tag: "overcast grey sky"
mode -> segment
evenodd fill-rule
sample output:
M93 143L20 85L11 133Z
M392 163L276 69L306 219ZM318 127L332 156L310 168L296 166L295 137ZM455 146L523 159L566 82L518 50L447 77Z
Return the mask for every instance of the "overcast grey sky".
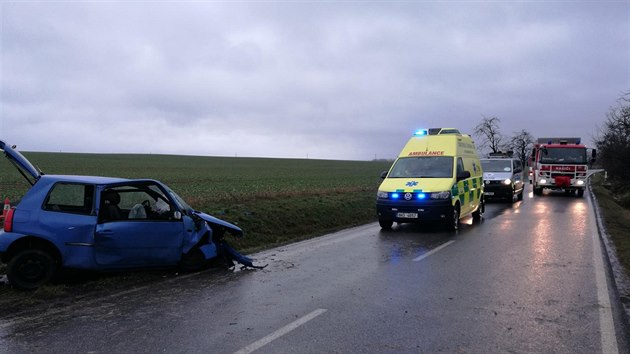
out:
M630 89L630 1L400 1L309 1L172 2L164 1L5 1L0 3L0 139L28 151L158 153L219 156L249 156L362 160L394 157L415 129L426 127L455 127L468 134L485 117L499 117L505 136L524 129L537 136L581 136L588 144L617 100Z

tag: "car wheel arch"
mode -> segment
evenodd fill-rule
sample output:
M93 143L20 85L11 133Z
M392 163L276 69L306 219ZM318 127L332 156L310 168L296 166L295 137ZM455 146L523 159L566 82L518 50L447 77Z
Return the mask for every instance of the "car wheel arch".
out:
M57 264L61 266L63 257L58 247L52 242L43 238L32 236L26 236L14 241L8 248L4 255L2 261L7 264L13 257L23 250L32 249L36 249L44 251L50 254L57 263Z

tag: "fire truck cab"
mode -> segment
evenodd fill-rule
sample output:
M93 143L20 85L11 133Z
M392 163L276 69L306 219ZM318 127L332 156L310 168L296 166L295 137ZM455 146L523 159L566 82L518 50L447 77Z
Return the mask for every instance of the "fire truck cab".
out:
M587 154L587 147L581 143L580 138L573 137L571 138L539 138L537 143L533 147L529 163L531 173L530 182L533 186L533 191L534 195L542 195L543 189L561 190L568 194L576 193L578 197L582 197L585 191L588 172L588 164L594 162L596 155L596 150L592 149L592 156L590 161L588 161Z

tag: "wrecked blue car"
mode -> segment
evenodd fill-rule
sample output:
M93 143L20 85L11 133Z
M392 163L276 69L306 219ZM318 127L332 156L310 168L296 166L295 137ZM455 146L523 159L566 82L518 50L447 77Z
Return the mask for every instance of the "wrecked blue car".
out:
M150 267L178 266L187 271L202 269L211 259L222 259L230 265L235 261L253 268L252 260L239 254L224 241L223 237L227 233L240 237L243 233L239 227L204 213L195 210L167 186L156 180L67 175L46 175L36 168L19 151L0 140L0 150L13 163L32 186L17 205L6 214L0 237L0 260L7 265L7 278L12 286L23 289L34 289L46 283L62 268L93 270L110 270Z

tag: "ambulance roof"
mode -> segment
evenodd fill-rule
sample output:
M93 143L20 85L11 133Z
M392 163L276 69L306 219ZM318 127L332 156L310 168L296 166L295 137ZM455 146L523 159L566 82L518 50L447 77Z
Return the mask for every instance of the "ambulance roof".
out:
M474 155L476 158L476 150L474 143L469 135L460 133L459 130L452 128L431 128L417 131L407 143L400 153L399 157L443 156L463 156Z

